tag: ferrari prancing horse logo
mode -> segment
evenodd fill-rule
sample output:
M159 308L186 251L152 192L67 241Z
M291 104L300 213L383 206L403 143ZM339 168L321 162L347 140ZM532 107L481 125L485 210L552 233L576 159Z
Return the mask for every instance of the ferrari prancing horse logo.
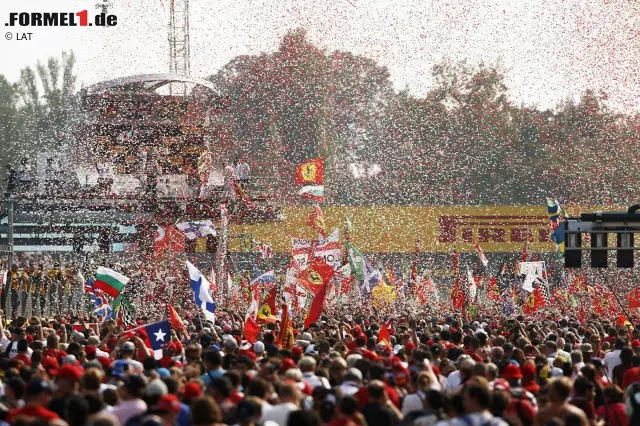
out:
M312 181L315 179L317 172L317 168L315 164L308 164L303 167L302 172L302 176L305 181Z

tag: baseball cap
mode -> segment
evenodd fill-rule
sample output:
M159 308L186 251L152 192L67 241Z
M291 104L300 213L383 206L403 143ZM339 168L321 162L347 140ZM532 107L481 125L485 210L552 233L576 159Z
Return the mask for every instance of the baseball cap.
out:
M254 343L253 347L253 351L257 354L262 354L265 350L265 346L263 342L259 341L258 341Z
M49 382L41 378L37 378L30 380L27 386L26 392L27 396L34 396L39 394L43 392L53 393L52 387Z
M126 341L122 346L122 351L125 352L131 352L135 351L135 346L132 342Z
M506 366L502 377L505 379L521 379L522 377L522 372L521 372L519 367L514 364L509 363Z
M355 368L351 367L353 368L348 368L345 376L352 376L356 378L361 381L363 380L363 376L361 371L359 369Z
M506 379L497 378L493 383L493 388L496 390L510 391L510 386Z
M49 373L52 377L65 378L75 382L79 381L82 376L83 376L85 371L83 367L77 365L71 364L63 364L60 368L56 369L52 369Z
M189 382L185 384L182 392L184 400L192 400L200 397L203 393L202 389L198 383L194 382Z
M95 357L97 350L96 346L92 345L87 345L84 350L85 350L86 355L91 357Z
M238 344L236 340L232 338L228 338L224 340L224 347L228 349L236 349L238 346Z
M156 411L175 412L180 412L180 401L175 395L171 394L167 394L160 397L155 407L154 407Z

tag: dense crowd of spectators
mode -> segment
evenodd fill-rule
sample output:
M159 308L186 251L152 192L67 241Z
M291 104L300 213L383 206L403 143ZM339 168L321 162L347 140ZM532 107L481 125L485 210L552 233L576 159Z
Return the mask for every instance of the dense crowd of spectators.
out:
M244 320L235 313L219 312L216 324L187 324L186 329L172 330L160 355L147 348L143 333L126 331L110 320L98 325L70 315L49 320L42 318L18 318L0 331L3 354L1 359L0 418L9 425L223 425L435 425L439 426L566 425L640 425L640 338L635 330L619 328L605 320L593 319L581 324L574 319L550 317L543 321L476 317L471 323L454 317L430 318L322 317L308 328L294 324L294 347L280 347L275 344L279 324L263 324L254 344L243 339ZM377 338L382 331L391 333L389 340ZM140 326L148 319L138 318Z

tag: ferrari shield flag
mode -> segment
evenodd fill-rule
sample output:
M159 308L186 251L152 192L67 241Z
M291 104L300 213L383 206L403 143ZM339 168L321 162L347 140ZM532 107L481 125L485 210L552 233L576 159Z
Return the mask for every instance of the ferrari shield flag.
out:
M315 205L312 213L308 220L308 225L318 231L318 232L322 237L326 237L326 228L324 216L320 206Z
M277 317L275 316L276 310L276 299L277 287L273 286L271 290L268 293L266 297L260 304L257 314L257 319L259 323L274 323L277 321Z
M317 295L322 288L323 285L331 280L335 273L334 269L320 258L314 257L307 268L299 274L299 281L300 285L313 295Z
M310 160L298 166L296 172L296 185L324 185L324 177L323 158L315 158L317 159Z

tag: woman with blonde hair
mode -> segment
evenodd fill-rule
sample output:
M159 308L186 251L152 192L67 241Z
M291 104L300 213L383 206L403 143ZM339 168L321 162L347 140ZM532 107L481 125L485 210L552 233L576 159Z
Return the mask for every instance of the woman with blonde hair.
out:
M431 375L428 372L424 371L417 375L414 381L414 386L415 392L406 396L403 401L401 411L404 416L413 411L419 411L428 408L426 394L431 387L433 382Z

